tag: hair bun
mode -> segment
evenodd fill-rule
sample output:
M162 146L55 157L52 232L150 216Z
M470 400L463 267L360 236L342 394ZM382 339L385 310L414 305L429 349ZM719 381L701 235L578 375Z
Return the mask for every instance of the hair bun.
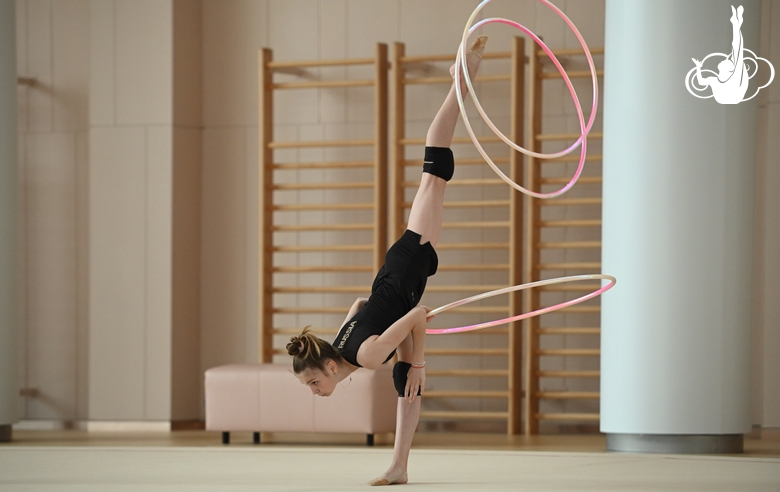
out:
M305 351L307 341L305 337L293 336L290 341L286 346L287 351L290 356L302 355Z

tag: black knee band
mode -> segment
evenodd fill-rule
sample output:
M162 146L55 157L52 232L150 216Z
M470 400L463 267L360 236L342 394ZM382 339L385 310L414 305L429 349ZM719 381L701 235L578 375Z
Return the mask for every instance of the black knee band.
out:
M411 364L403 361L397 361L393 368L393 375L394 385L399 397L402 398L406 396L405 393L406 385L408 377L408 373L411 367ZM421 396L421 390L418 388L418 396Z
M423 172L431 174L447 181L451 179L454 173L454 160L452 151L448 148L434 147L425 147L425 152Z

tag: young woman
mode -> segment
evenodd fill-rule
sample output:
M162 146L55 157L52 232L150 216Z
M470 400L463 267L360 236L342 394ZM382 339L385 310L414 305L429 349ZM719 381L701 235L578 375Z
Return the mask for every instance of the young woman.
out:
M334 342L329 343L311 334L306 328L300 336L292 338L286 348L293 357L293 370L302 383L309 386L314 395L330 396L338 383L360 367L374 370L398 352L398 361L393 369L394 384L398 392L397 419L393 460L386 472L368 484L373 485L407 484L407 462L413 436L419 420L421 401L425 380L425 329L431 318L428 307L418 305L429 276L436 272L438 263L435 247L438 241L442 222L444 190L454 171L454 161L450 147L459 113L454 83L428 130L421 182L411 208L407 229L401 238L388 250L384 264L373 282L371 296L367 299L360 298L353 304ZM482 36L476 40L467 57L470 76L474 76L478 70L487 37Z

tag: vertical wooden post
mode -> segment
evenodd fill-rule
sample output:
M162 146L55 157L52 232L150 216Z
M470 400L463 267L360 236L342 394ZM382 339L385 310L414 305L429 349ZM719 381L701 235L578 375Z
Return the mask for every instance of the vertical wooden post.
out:
M525 320L525 414L524 434L538 434L538 425L539 401L537 395L539 388L538 372L539 368L538 345L539 317L533 317ZM530 102L529 113L531 120L529 141L534 152L541 152L541 143L538 137L542 130L542 89L541 66L537 47L534 43L529 61ZM539 252L538 243L540 239L539 234L540 208L532 197L525 196L525 252L524 283L535 281L538 276ZM527 161L525 185L533 190L541 192L541 170L539 160L529 156ZM539 301L538 290L530 289L525 291L524 301L524 311L528 312L538 307Z
M272 50L263 47L259 54L259 186L259 280L258 284L259 334L258 338L259 342L258 358L261 363L272 362L273 354L273 235L272 229L273 221L273 151L270 146L273 139L273 104L272 73L268 65L272 60Z
M508 411L509 417L507 431L512 435L522 432L521 410L522 406L522 326L520 322L514 322L509 325L509 365L508 386L509 394ZM511 140L522 146L524 133L523 120L524 116L524 88L525 50L523 38L514 37L512 47L511 70ZM510 232L509 285L519 285L522 281L523 195L515 190L510 188ZM522 154L510 148L510 174L512 181L519 182L522 178ZM522 308L522 291L517 291L509 295L509 310L511 315L518 314Z
M376 47L375 72L375 112L374 179L375 183L374 210L374 271L378 271L382 266L387 248L388 183L388 48L386 44L378 43Z
M405 54L405 47L404 43L394 42L393 47L391 70L391 88L393 97L392 112L391 139L392 143L391 150L391 167L390 172L391 202L390 221L393 240L399 238L403 232L404 212L404 189L402 184L405 177L405 147L402 141L405 137L405 86L403 82L405 71L401 61Z

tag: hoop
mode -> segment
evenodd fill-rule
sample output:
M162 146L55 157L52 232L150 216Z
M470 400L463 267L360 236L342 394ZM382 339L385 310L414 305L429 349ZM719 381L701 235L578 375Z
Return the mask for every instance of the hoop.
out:
M502 18L488 18L471 26L478 12L492 0L483 0L474 10L468 20L464 30L455 65L455 74L462 73L475 106L485 122L500 139L515 150L536 158L549 159L567 155L579 145L582 146L580 159L576 172L570 181L558 191L548 193L534 192L523 187L504 174L492 160L479 142L471 126L467 116L461 86L460 77L455 76L455 84L458 102L462 118L468 133L479 153L502 180L520 192L538 198L552 198L563 194L574 186L584 167L587 143L586 138L594 122L598 103L598 84L596 71L592 56L582 36L570 19L559 9L547 0L540 0L566 22L577 38L585 53L590 68L593 85L593 101L590 118L586 126L578 98L571 81L557 58L541 39L524 26L516 22ZM497 128L487 115L478 100L468 73L466 58L466 47L468 39L473 32L484 25L497 22L506 24L522 30L538 44L552 60L568 87L576 108L582 134L570 147L558 153L548 154L537 153L524 148L514 143Z
M591 74L593 89L593 100L589 120L586 124L578 97L569 77L557 58L541 39L523 25L505 18L488 18L474 24L475 16L492 0L483 0L473 11L465 26L455 62L455 85L458 103L463 122L472 141L480 154L499 177L513 188L532 197L546 199L561 195L573 187L583 170L587 148L587 136L593 125L598 104L598 84L597 75L592 56L584 39L572 21L559 9L548 0L539 0L565 21L577 38L586 56ZM466 46L469 38L476 29L491 23L503 23L521 30L533 39L544 51L556 67L568 88L577 112L577 116L580 123L581 135L570 147L560 152L548 154L538 153L524 148L513 142L496 127L485 112L479 101L468 73ZM462 74L474 105L486 124L490 127L494 134L514 150L538 159L551 159L566 155L581 145L581 153L578 166L571 180L559 190L548 193L534 192L523 187L504 174L492 160L479 142L468 119L459 74ZM600 274L590 274L549 279L500 289L480 294L451 303L433 310L429 314L434 315L468 303L499 295L547 285L586 280L609 280L608 284L584 296L552 306L503 319L461 327L440 329L426 329L427 334L449 334L476 330L509 323L558 310L575 305L597 296L612 288L617 283L614 276Z
M587 280L609 280L608 284L590 293L575 299L544 308L503 319L466 326L440 329L426 329L426 334L450 334L477 330L509 323L551 312L575 305L597 296L612 288L616 283L616 278L610 275L598 274L571 276L539 281L495 290L459 300L433 310L428 315L435 315L462 305L499 295L532 288L555 284Z

